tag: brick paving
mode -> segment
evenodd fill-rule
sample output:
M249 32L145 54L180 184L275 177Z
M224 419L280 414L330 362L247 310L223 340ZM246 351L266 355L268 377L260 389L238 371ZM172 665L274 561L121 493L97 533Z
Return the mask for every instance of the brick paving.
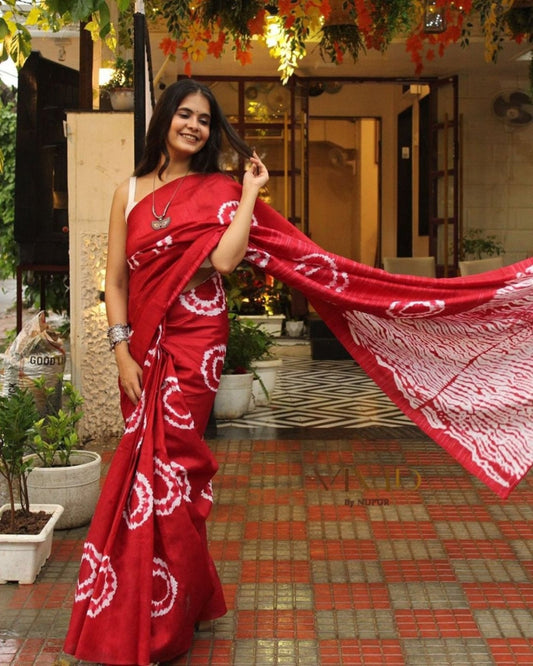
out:
M530 473L508 500L501 500L460 468L447 454L427 439L394 439L393 428L388 438L371 441L358 434L309 431L306 438L265 439L218 437L209 441L221 466L214 483L215 501L209 524L210 545L224 585L230 612L222 619L202 625L189 654L174 662L178 666L360 665L416 666L533 664L533 478ZM61 652L86 528L56 532L52 554L33 586L0 585L0 664L69 666L80 663ZM110 461L114 442L100 448L106 464Z

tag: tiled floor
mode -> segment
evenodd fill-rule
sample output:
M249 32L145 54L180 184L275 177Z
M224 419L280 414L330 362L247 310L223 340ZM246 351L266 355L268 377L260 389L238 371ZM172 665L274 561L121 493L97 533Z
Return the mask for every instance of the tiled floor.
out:
M176 666L359 665L416 666L533 664L533 476L529 475L507 501L500 500L403 418L348 361L322 364L314 384L309 371L304 396L295 395L295 374L305 371L305 359L290 359L278 386L293 387L292 397L274 395L273 406L235 424L219 424L218 436L209 441L221 466L215 481L215 504L209 524L210 545L223 582L230 611L225 618L201 626L190 654L175 662ZM0 664L65 666L77 662L61 652L85 529L56 532L52 556L33 586L0 585ZM346 387L350 373L356 373L355 402L366 406L368 421L353 418L350 392ZM288 418L310 417L305 396L312 402L313 427L304 428L306 419L284 428L279 411L288 408ZM329 379L336 385L335 391L322 385ZM110 460L112 449L103 449L105 461ZM339 412L337 419L331 419L331 408Z

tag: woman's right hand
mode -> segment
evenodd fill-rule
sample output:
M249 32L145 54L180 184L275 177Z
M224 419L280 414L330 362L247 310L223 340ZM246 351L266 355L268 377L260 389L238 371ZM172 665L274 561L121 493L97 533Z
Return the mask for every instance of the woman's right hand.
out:
M129 352L128 344L125 341L116 346L115 353L119 374L119 382L124 392L134 405L137 405L142 393L142 369L133 358Z

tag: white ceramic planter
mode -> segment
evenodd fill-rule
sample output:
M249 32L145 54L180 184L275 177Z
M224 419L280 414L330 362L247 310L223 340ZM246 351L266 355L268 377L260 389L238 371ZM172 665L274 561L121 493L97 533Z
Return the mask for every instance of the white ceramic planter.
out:
M239 317L243 320L247 320L259 325L262 329L276 337L281 336L283 323L285 319L285 315L242 315Z
M35 535L0 534L0 584L8 582L17 582L21 584L32 584L51 553L54 528L63 511L63 507L55 504L30 504L31 512L44 511L50 514L50 519L41 532ZM0 515L11 508L9 504L5 504L0 509ZM15 507L20 509L20 504Z
M134 109L134 93L133 89L127 88L117 88L109 92L112 109L118 111L130 111Z
M263 387L258 379L254 379L252 389L252 397L248 411L253 411L254 407L269 405L272 393L274 389L279 371L282 364L282 359L269 359L254 362L253 367L256 373L261 379Z
M249 406L252 393L253 374L249 373L243 374L222 374L215 399L213 411L216 419L225 420L229 420L242 417L247 411Z
M304 327L304 321L291 321L289 320L285 322L285 328L287 333L289 337L294 338L301 337L303 333Z
M56 529L68 529L85 525L90 522L96 506L100 490L101 462L101 456L95 452L80 450L72 451L69 466L43 467L41 462L34 454L30 456L34 460L32 469L27 480L29 498L31 503L41 503L50 502L62 505L64 510L63 514L57 523Z

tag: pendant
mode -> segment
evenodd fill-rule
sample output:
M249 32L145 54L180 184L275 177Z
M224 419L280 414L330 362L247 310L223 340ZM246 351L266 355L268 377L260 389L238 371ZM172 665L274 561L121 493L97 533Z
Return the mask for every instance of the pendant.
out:
M159 230L164 229L168 227L171 221L171 217L167 217L163 218L153 219L151 223L151 226L153 230Z

